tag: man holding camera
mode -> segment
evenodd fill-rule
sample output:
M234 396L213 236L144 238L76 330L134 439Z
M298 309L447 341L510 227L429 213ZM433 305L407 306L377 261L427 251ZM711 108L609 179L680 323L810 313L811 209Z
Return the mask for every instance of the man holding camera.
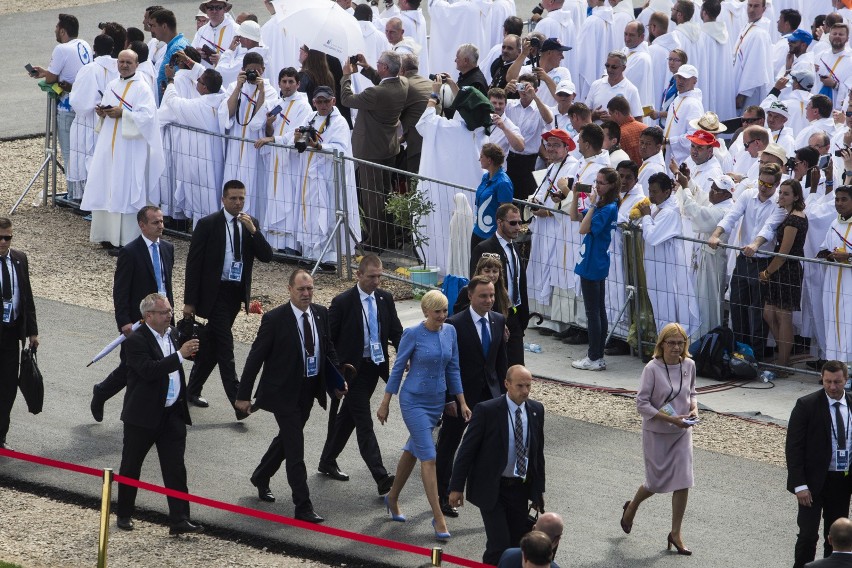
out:
M556 94L557 86L563 81L572 79L571 72L561 65L567 51L572 50L570 46L563 45L557 38L546 38L537 32L522 41L522 49L519 56L506 73L507 81L518 80L520 75L529 74L534 74L543 86L537 93L541 99L546 105L551 107L557 105ZM523 64L529 58L529 65Z
M208 21L205 25L198 29L191 45L202 53L202 65L208 68L215 68L221 56L232 42L239 26L230 14L232 4L221 0L209 0L199 4L199 10L207 15Z

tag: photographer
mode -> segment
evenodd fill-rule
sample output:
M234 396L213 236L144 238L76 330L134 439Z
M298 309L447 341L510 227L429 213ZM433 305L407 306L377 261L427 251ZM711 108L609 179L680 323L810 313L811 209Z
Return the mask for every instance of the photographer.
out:
M541 34L535 32L523 39L521 53L506 73L506 81L511 82L526 74L534 74L545 88L540 88L537 93L547 106L556 106L557 102L555 97L557 85L564 80L571 80L571 74L569 70L561 65L565 53L573 48L561 44L557 38L546 38Z
M508 101L506 105L505 115L519 128L524 140L524 150L520 152L510 152L507 161L507 172L512 181L515 191L515 197L519 199L525 199L537 188L532 173L534 169L540 146L540 133L546 130L547 125L553 122L553 114L545 103L538 97L536 89L539 84L538 78L532 74L525 74L508 86L508 90L517 91L520 99Z
M244 57L248 53L259 53L266 60L268 56L269 49L261 43L261 29L258 23L250 20L246 20L238 26L236 34L232 43L226 51L222 53L218 63L215 68L222 75L224 84L229 84L236 80L239 70L242 66Z
M806 201L809 201L811 195L821 196L826 194L826 180L823 171L818 167L820 158L819 151L813 146L806 146L796 150L793 159L787 161L787 165L790 172L790 176L801 184Z

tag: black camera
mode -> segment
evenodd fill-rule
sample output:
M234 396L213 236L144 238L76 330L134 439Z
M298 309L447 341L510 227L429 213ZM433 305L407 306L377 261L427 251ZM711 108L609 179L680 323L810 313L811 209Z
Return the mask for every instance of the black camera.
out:
M358 57L357 55L355 56L350 56L349 61L350 65L354 67L355 66L357 65L358 61Z
M786 162L784 167L789 171L792 171L795 167L797 165L798 161L796 158L792 157L788 158Z
M318 133L315 127L309 124L309 125L298 127L295 132L301 134L301 140L293 142L297 152L302 153L306 150L308 139L313 140L318 137Z
M531 48L538 49L542 48L541 47L541 42L539 38L535 37L531 37L529 40L529 44Z
M439 77L443 80L442 81L446 79L447 75L444 73L440 73L438 74L431 74L428 76L429 80L434 81L436 81Z
M251 83L253 83L258 79L259 75L257 71L251 69L246 71L246 80Z
M543 5L540 3L532 9L532 13L540 16L542 15L544 10Z

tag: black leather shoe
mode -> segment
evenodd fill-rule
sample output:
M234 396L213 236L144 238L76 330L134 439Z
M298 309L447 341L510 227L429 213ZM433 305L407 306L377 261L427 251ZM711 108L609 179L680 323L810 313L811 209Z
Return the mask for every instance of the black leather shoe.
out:
M187 519L185 519L176 524L170 526L169 533L171 535L176 535L196 533L201 533L205 530L201 524L195 523Z
M110 257L118 257L120 253L121 249L120 247L116 247L108 250L107 253Z
M242 421L250 416L250 414L237 409L235 409L235 413L237 421Z
M117 527L122 530L126 531L130 531L134 529L134 525L133 520L129 517L117 517Z
M204 398L200 396L193 395L188 397L188 402L197 407L205 408L209 407L208 401Z
M4 441L5 442L0 442L0 449L3 449L11 451L16 451L11 447Z
M306 522L315 523L322 523L326 520L317 514L312 508L311 510L298 512L295 513L295 518L302 521Z
M327 476L335 480L342 481L349 481L349 475L341 471L338 466L334 465L332 466L328 466L321 464L318 467L318 472Z
M396 476L388 474L377 482L378 495L382 496L386 495L391 489Z
M549 328L541 327L537 327L533 329L536 331L541 335L546 336L550 336L556 334L555 330Z
M275 502L275 495L271 492L268 481L261 482L252 477L250 480L252 484L257 488L258 492L258 497L261 501L268 502Z
M97 385L93 386L93 395L92 399L90 403L90 409L93 417L96 422L102 422L103 418L104 410L104 406L105 400L100 396L98 392Z
M442 513L447 517L456 518L460 515L456 508L451 506L447 500L441 500L441 505L440 503Z

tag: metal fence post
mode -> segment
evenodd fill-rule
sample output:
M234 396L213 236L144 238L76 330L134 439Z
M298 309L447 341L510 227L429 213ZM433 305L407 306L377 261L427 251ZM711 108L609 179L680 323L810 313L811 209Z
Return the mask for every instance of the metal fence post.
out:
M431 552L431 556L430 558L432 566L437 567L442 566L442 554L443 552L441 547L433 547Z
M340 199L343 216L343 230L342 234L344 241L339 249L339 258L345 249L346 278L352 280L352 262L353 258L352 254L350 222L348 204L348 197L346 173L345 174L346 163L345 156L339 151L336 156L337 166L337 176L336 180L340 194Z
M639 283L638 258L639 260L638 248L637 229L631 226L630 228L624 231L625 238L629 237L631 243L632 273L633 284L636 290L635 299L635 316L637 340L637 348L639 359L644 361L642 320L642 298L643 290Z
M57 151L58 135L58 101L52 105L51 130L50 128L51 138L51 155L52 159L50 184L52 189L52 197L54 204L56 197L57 171L58 165ZM45 175L44 191L42 197L42 205L47 205L47 197L48 179ZM66 174L67 172L68 164L65 164Z
M338 246L336 247L337 273L338 277L342 277L342 270L343 254L342 249L345 244L347 227L345 210L346 204L345 196L342 191L340 163L340 150L334 149L332 154L334 189L334 201L336 217L343 218L342 230L337 232Z
M112 468L104 468L103 473L102 497L99 535L97 568L107 568L107 549L109 528L109 524L111 501L111 486L113 479L113 472Z

